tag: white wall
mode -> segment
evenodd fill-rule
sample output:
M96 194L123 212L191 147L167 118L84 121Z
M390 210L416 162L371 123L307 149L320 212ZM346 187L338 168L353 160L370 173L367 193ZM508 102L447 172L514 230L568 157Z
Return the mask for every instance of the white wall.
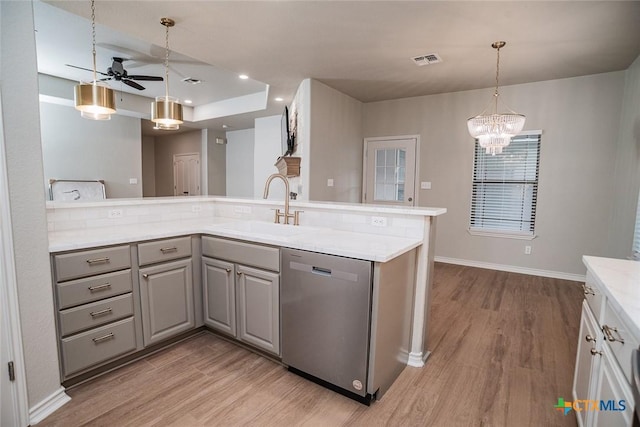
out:
M582 275L586 271L581 261L582 254L607 255L606 247L610 208L614 202L612 172L615 165L615 153L621 109L625 72L615 72L596 75L510 86L501 88L501 96L508 105L527 116L526 129L543 129L542 137L536 232L538 237L532 241L474 236L468 235L473 155L473 139L467 134L466 119L481 112L492 94L490 89L451 93L364 104L363 113L363 132L365 137L417 134L421 135L420 181L431 181L433 190L420 190L419 201L421 206L440 206L448 209L448 213L438 219L436 250L438 256ZM532 255L524 255L524 245L532 245Z
M234 197L253 197L254 193L254 149L255 133L254 129L247 129L227 132L226 159L226 195Z
M95 121L82 118L75 108L62 105L40 102L40 121L42 132L42 148L44 164L45 185L48 189L48 179L94 180L99 179L105 180L107 198L142 197L142 155L140 119L114 114L110 121ZM129 184L129 178L137 178L138 184Z
M255 119L255 126L254 158L253 197L262 199L265 182L270 175L278 172L278 168L274 165L277 159L282 155L281 116L274 116ZM269 195L269 199L284 200L284 184L279 184L275 181L271 186ZM295 192L294 187L289 190Z
M155 182L155 137L151 136L142 136L142 177L143 197L156 197Z
M207 149L208 163L207 167L208 189L208 195L226 195L226 145L216 143L216 138L226 138L224 132L217 133L210 129L207 131Z
M2 92L4 136L7 161L7 172L10 185L11 220L15 255L15 263L26 370L29 405L31 408L55 394L60 388L60 382L53 305L44 191L42 184L44 180L40 135L35 36L31 2L2 2L0 4L0 49L2 56L0 67L0 88Z
M640 57L638 57L632 65L625 73L625 79L622 112L617 143L616 159L613 171L614 177L614 185L611 191L616 196L611 210L609 239L606 252L608 256L619 258L625 258L631 255L637 203L640 186Z
M309 181L308 200L347 202L361 202L362 177L363 140L362 131L362 103L316 80L311 80L310 104ZM333 179L334 187L327 187L327 179Z

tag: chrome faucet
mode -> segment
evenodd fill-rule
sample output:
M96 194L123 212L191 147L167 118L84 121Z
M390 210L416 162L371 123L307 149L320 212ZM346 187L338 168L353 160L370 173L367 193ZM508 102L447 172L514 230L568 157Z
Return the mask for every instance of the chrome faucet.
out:
M266 181L264 191L263 198L267 199L269 192L269 188L272 181L276 178L280 178L284 182L285 188L284 213L280 212L280 208L275 210L275 223L280 223L280 218L284 218L284 224L289 224L289 219L291 218L295 219L293 225L299 225L299 213L303 211L296 211L292 214L290 214L289 209L289 193L290 195L289 183L287 177L280 173L276 173L269 176Z

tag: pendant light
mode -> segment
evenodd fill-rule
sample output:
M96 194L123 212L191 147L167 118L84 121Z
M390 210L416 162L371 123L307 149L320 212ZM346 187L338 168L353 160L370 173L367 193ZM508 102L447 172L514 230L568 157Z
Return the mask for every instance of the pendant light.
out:
M90 83L81 83L75 86L74 92L75 108L80 111L82 117L95 120L110 120L112 114L116 113L115 104L115 95L114 91L103 83L97 81L96 62L95 0L91 0L92 41L93 73L93 81Z
M523 130L525 120L525 116L517 113L507 108L508 112L504 113L498 113L499 85L499 69L500 49L506 45L506 41L495 41L492 46L497 52L496 83L494 97L490 104L493 104L493 112L489 113L485 110L479 115L468 119L467 123L469 132L472 137L478 139L480 146L486 149L486 153L491 155L500 154L504 147L508 146L513 137Z
M169 95L169 27L173 27L175 24L174 20L167 18L161 18L160 22L166 29L166 43L165 68L165 96L156 97L155 101L151 104L151 119L155 124L154 129L167 130L179 130L179 125L183 123L183 115L182 106L177 98L171 97Z

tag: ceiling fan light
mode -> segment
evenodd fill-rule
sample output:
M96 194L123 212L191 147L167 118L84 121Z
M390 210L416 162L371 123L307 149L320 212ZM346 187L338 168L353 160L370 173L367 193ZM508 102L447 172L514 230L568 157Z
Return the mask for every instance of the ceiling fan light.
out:
M169 128L169 126L177 126L183 123L183 109L177 98L165 96L160 97L156 97L155 101L151 103L151 121L153 121L159 129L168 130L174 130L179 128Z
M75 108L81 112L81 116L87 118L97 120L106 120L110 119L110 114L116 113L115 104L115 94L112 89L104 85L96 84L81 83L75 86L74 92L75 104Z

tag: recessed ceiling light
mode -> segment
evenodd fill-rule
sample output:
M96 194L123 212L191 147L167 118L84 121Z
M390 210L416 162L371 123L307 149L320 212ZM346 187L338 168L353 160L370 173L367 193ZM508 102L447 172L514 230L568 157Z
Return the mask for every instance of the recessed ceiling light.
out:
M222 128L225 129L229 128L229 126L225 124L224 125L223 123Z
M240 73L239 78L244 80L249 78L249 76L245 74L241 74Z
M283 100L283 98L281 97L277 97L276 96L275 101L280 102L284 101Z
M189 99L185 99L184 102L186 104L192 104L193 101Z

